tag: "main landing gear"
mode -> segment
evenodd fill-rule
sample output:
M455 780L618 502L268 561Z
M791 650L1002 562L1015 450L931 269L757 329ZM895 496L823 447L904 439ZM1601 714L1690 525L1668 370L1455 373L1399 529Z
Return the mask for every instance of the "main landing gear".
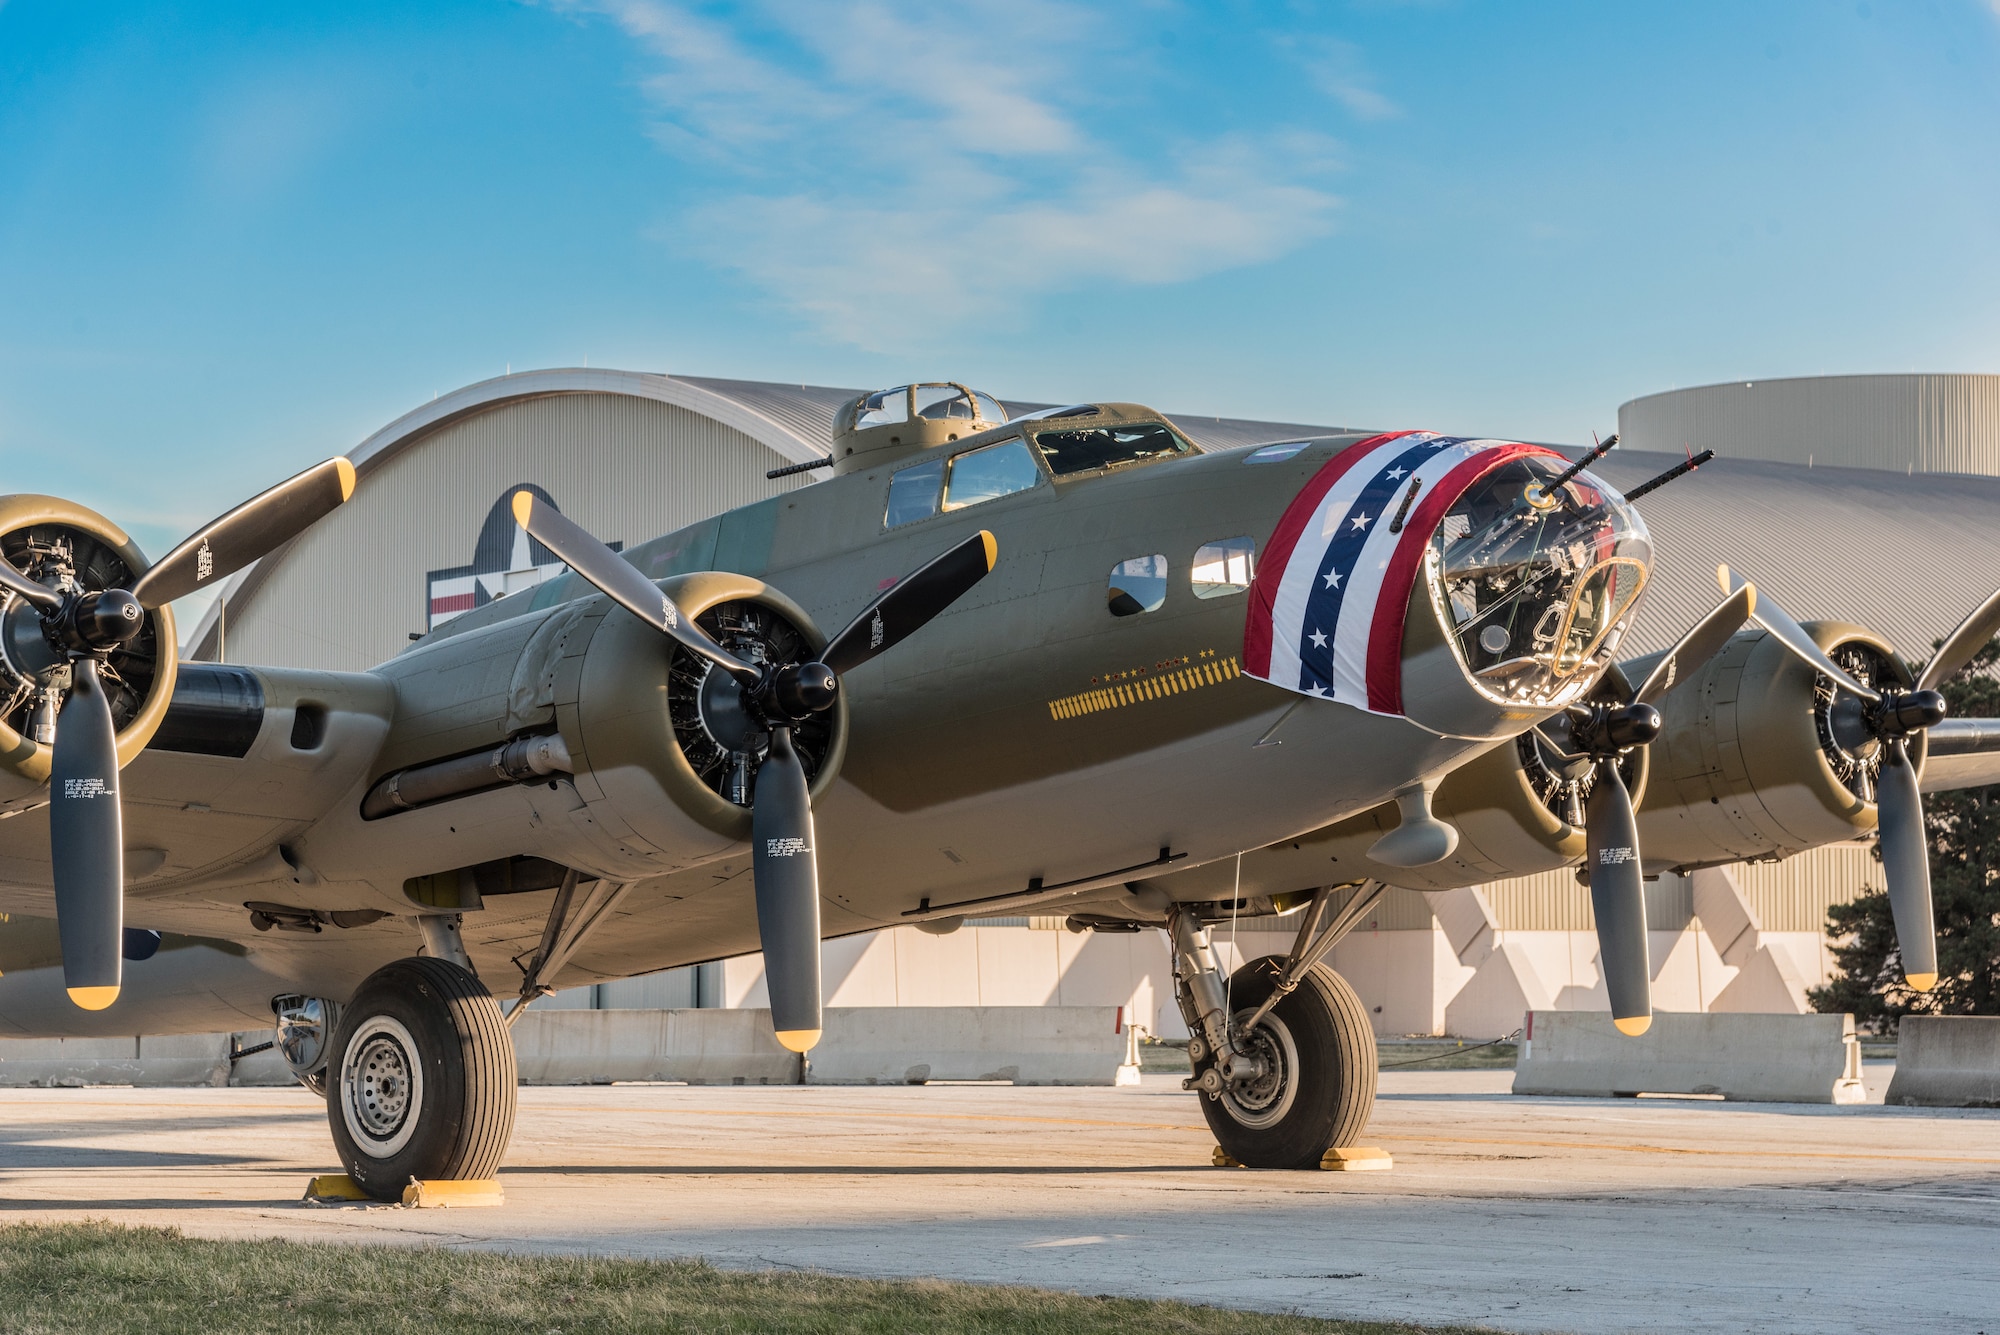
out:
M490 991L466 968L448 958L425 957L399 959L369 975L342 1011L324 1071L329 1121L340 1161L354 1182L376 1199L397 1200L412 1179L487 1179L495 1175L511 1134L516 1104L517 1066L506 1022Z
M1377 1084L1376 1044L1366 1010L1345 980L1317 962L1362 919L1381 894L1380 884L1360 886L1338 912L1332 912L1335 891L1322 889L1308 907L1292 952L1247 963L1226 980L1200 921L1189 908L1174 905L1167 918L1175 956L1176 994L1191 1034L1189 1052L1194 1073L1185 1086L1199 1092L1203 1113L1222 1151L1248 1168L1317 1169L1328 1150L1355 1145L1370 1115Z

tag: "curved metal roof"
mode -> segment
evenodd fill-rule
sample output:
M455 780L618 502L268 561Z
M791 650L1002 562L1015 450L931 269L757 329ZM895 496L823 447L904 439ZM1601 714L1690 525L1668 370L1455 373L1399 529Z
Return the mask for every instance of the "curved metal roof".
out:
M1914 474L1865 468L1815 467L1724 457L1644 499L1640 506L1655 536L1656 558L1650 589L1623 652L1632 656L1664 647L1719 599L1714 566L1723 561L1740 570L1800 620L1824 617L1857 622L1881 633L1907 655L1921 658L1971 607L2000 584L2000 478ZM623 394L674 404L734 427L787 459L803 462L829 452L834 414L858 389L567 367L519 373L466 386L400 417L364 440L351 454L361 478L449 423L520 400L554 394ZM1355 429L1171 414L1175 424L1204 447L1224 449ZM1594 469L1615 485L1629 488L1680 461L1682 455L1626 449L1610 455ZM223 593L233 612L287 554L282 549L234 577ZM211 634L218 608L210 606L189 643L200 644ZM1011 400L1004 405L1016 415L1047 405Z
M1631 655L1665 648L1689 624L1721 600L1714 567L1727 562L1799 620L1826 618L1858 623L1884 635L1906 658L1927 659L1933 644L2000 584L2000 478L1914 474L1862 468L1834 468L1720 458L1637 502L1655 537L1654 573L1633 634L1622 652ZM1628 489L1682 461L1680 454L1619 450L1593 468L1610 483Z

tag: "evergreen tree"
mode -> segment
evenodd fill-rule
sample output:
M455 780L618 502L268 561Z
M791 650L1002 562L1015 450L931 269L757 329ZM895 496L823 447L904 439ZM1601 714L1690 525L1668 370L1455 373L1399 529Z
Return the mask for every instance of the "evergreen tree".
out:
M1839 974L1826 987L1810 989L1808 997L1819 1012L1853 1012L1858 1026L1880 1032L1891 1028L1905 1014L2000 1015L2000 785L1927 794L1924 799L1938 940L1939 981L1930 993L1915 993L1905 985L1887 894L1866 890L1855 901L1830 907L1827 930ZM2000 659L2000 639L1995 640L1941 688L1953 717L2000 717L2000 680L1993 672Z

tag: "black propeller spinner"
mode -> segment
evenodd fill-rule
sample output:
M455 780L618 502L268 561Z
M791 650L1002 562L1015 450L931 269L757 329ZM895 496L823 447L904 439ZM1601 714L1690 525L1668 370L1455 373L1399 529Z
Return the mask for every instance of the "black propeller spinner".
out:
M1538 727L1537 734L1579 776L1588 773L1593 780L1585 811L1586 865L1599 944L1600 972L1605 979L1614 1025L1626 1035L1642 1035L1651 1025L1649 950L1643 888L1643 865L1632 798L1618 767L1623 755L1657 738L1663 722L1653 703L1722 648L1752 614L1756 604L1756 591L1745 583L1685 633L1624 701L1576 704L1554 722L1555 735Z
M841 676L901 642L947 608L993 569L998 550L991 532L976 533L896 583L831 639L815 661L751 664L726 651L635 566L529 491L516 492L511 505L518 524L589 582L639 618L733 679L741 712L769 734L768 750L755 775L751 806L755 900L774 1030L785 1048L804 1053L817 1043L821 1032L820 911L815 840L808 779L792 740L793 728L837 703Z
M1911 737L1944 720L1949 711L1937 687L1965 666L2000 629L2000 590L1967 615L1940 646L1912 689L1875 689L1863 684L1832 661L1800 626L1774 604L1765 601L1755 619L1795 655L1831 681L1836 691L1832 716L1836 726L1860 741L1875 740L1882 747L1882 765L1876 780L1878 843L1906 984L1915 991L1929 991L1937 979L1936 937L1928 858L1929 847L1917 777L1908 747ZM1742 580L1724 566L1718 575L1725 589Z
M352 494L356 474L348 459L334 458L288 480L205 525L127 587L85 591L66 578L56 587L31 579L0 559L0 585L37 610L47 643L69 661L69 683L56 720L50 778L50 824L55 900L67 992L77 1006L98 1011L114 1003L122 986L123 848L116 727L100 671L109 655L142 633L146 613L237 571L308 528Z

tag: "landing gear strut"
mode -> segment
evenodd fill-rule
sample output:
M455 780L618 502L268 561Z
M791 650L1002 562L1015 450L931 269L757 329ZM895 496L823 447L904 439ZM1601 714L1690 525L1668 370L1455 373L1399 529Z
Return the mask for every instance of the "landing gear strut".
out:
M1270 956L1248 963L1226 981L1207 936L1193 912L1176 905L1167 919L1174 948L1177 997L1191 1033L1189 1052L1194 1073L1184 1086L1199 1092L1203 1113L1225 1154L1250 1168L1317 1169L1327 1150L1354 1145L1366 1124L1376 1090L1376 1046L1366 1011L1346 981L1317 962L1358 923L1382 892L1379 884L1360 887L1339 912L1331 913L1333 891L1321 890L1307 910L1294 949L1285 957Z
M517 1067L507 1026L490 992L466 969L448 959L427 956L397 960L368 977L342 1011L325 1070L329 1123L340 1160L354 1181L376 1199L398 1200L411 1179L481 1179L493 1177L508 1144L515 1114Z

